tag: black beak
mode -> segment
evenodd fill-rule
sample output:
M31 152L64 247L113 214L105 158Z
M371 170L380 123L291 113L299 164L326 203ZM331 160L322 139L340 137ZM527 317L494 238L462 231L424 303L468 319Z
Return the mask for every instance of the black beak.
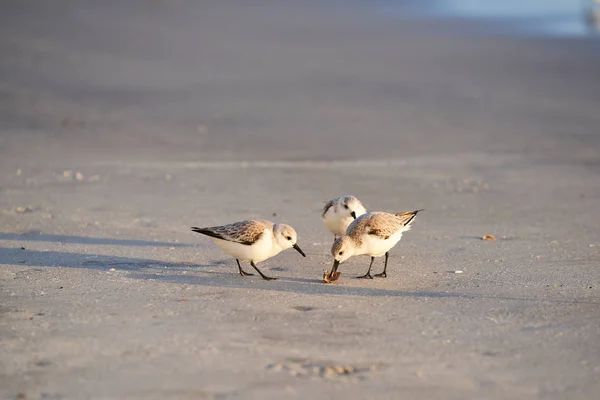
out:
M338 267L340 263L339 261L335 260L334 259L334 263L331 271L330 274L331 275L336 272Z
M295 244L294 243L293 248L296 250L304 257L306 257L306 255L305 254L297 244Z
M353 211L350 213L353 218L356 219L356 213Z

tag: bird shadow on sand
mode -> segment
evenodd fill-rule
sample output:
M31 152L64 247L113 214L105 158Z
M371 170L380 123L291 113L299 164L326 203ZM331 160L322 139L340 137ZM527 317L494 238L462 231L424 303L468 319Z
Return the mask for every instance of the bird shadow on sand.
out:
M585 299L562 300L530 297L515 297L490 294L458 293L427 291L409 291L385 289L374 287L375 281L366 280L363 287L347 286L341 281L334 284L326 284L320 279L285 277L278 277L278 281L265 281L258 277L241 277L236 273L216 272L208 276L181 275L165 273L151 274L141 273L132 273L128 276L135 279L154 280L183 285L195 285L209 287L252 289L314 295L338 295L368 297L388 297L434 299L459 299L467 301L480 300L496 300L525 302L564 303L570 304L583 303L598 304L598 302ZM343 279L354 280L354 277L350 276Z
M195 246L192 244L156 241L123 239L103 238L76 236L68 236L62 235L44 234L38 231L33 231L20 234L12 233L0 233L0 240L15 241L23 243L26 242L46 242L70 244L105 245L130 246L146 246L169 247L190 247Z
M335 284L324 284L321 279L278 276L278 281L265 281L256 276L242 277L238 275L235 264L225 260L216 260L206 264L197 264L185 261L171 262L159 260L91 254L85 254L66 252L23 250L19 248L0 248L0 264L17 265L48 268L52 267L79 268L98 270L108 270L112 268L125 273L124 277L143 280L150 280L181 285L238 289L249 289L325 296L334 295L369 297L386 297L440 299L447 298L462 299L467 301L483 299L554 303L598 303L584 299L563 300L529 297L514 297L498 295L425 291L413 291L393 290L374 287L376 281L365 281L364 286L359 287L346 285L341 281ZM350 276L343 279L354 279Z
M0 264L19 265L31 267L45 267L81 268L97 270L108 270L112 268L118 271L127 271L126 277L144 280L154 280L169 283L210 287L233 288L239 288L297 293L302 294L369 296L418 297L430 298L457 297L467 298L469 295L431 292L413 292L383 289L368 287L351 287L339 285L326 285L319 279L290 278L278 276L279 281L265 281L256 276L248 277L240 277L235 270L235 266L229 262L215 261L208 264L197 264L185 262L167 262L158 260L66 252L23 250L19 248L0 248ZM231 268L231 272L209 271L208 269L227 269ZM189 272L201 273L203 275L192 274L188 275Z
M211 287L250 289L313 295L339 295L369 297L373 296L378 297L435 298L451 297L456 298L472 298L468 295L450 293L419 291L414 292L384 289L369 287L353 287L341 285L325 285L321 279L306 279L279 277L277 281L265 281L258 277L242 277L235 273L225 273L213 274L208 277L191 276L171 274L159 274L133 273L128 276L135 279L154 280L178 284Z
M194 285L210 287L251 289L313 295L337 295L367 297L387 297L433 299L458 299L468 301L484 300L529 302L536 303L576 304L599 304L599 301L584 299L576 299L566 300L531 297L516 297L490 294L438 292L432 291L409 291L385 289L374 287L375 281L366 280L363 287L347 286L342 281L331 284L326 284L320 279L284 277L279 276L277 281L265 281L258 277L241 277L237 273L215 272L208 276L181 275L165 273L156 274L138 273L130 273L131 278L147 280L154 280L183 285ZM352 275L343 279L356 280Z
M148 259L123 257L117 256L51 251L45 251L25 250L18 248L0 248L0 264L6 264L30 266L47 267L83 268L90 269L108 269L113 268L128 271L139 271L147 269L163 269L167 268L174 271L178 270L203 267L216 267L219 263L211 264L197 264L190 262L172 262Z

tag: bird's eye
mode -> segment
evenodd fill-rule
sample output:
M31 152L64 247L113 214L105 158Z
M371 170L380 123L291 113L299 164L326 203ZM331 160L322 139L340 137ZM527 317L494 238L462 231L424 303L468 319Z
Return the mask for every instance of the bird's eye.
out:
M342 255L343 255L343 251L341 251L337 254Z
M288 236L285 238L288 240L292 240L292 237Z
M349 208L347 204L344 204L344 208L346 209L350 209Z

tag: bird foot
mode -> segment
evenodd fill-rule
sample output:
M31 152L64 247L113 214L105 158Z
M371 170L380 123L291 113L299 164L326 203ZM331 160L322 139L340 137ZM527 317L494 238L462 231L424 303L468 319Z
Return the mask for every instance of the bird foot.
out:
M368 273L362 276L357 277L357 279L373 279L373 277L369 274L371 273Z
M382 278L387 278L387 276L386 272L381 272L383 273L376 274L375 277Z

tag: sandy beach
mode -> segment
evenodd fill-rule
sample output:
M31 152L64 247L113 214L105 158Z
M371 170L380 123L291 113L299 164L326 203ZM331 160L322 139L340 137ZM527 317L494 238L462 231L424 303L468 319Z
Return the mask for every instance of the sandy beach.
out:
M600 386L600 42L594 37L491 35L480 23L381 13L388 2L336 1L222 1L207 5L189 0L83 1L30 1L7 1L0 16L0 399L331 399L596 399ZM425 208L391 254L387 279L357 280L368 269L368 257L354 257L340 267L342 278L330 286L321 281L323 270L332 268L331 237L319 218L326 200L344 193L358 196L369 210L401 211ZM294 226L307 259L290 249L261 264L263 272L280 280L270 282L238 275L235 261L188 227L222 224L250 218L262 218ZM382 270L383 259L376 259L374 272ZM482 235L495 235L496 241L481 241Z

